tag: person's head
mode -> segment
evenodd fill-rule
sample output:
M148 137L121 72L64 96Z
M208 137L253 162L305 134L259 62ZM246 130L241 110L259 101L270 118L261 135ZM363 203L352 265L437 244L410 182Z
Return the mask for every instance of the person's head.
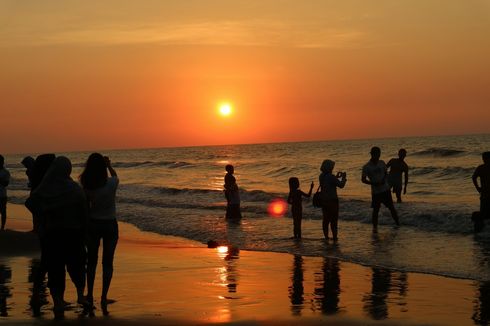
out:
M375 146L373 148L372 146L370 153L371 155L371 159L375 161L379 160L381 153L381 149L379 147Z
M21 162L21 164L27 169L32 169L34 166L35 162L34 158L30 156L25 156Z
M65 179L70 178L70 177L72 170L72 166L71 162L67 157L63 156L58 156L60 157L56 157L52 164L50 168L50 170L52 169L54 173L55 172L57 179Z
M407 151L403 148L402 148L398 151L398 155L401 160L402 160L406 157L407 153Z
M332 173L333 169L334 169L335 163L334 161L328 159L323 161L320 170L324 173Z
M488 152L483 152L482 155L482 159L485 164L490 164L490 151L486 151Z
M299 188L300 185L299 180L297 177L290 177L289 180L289 185L290 191L293 191Z
M232 174L234 173L234 169L233 165L229 164L227 165L226 165L225 169L228 173Z
M102 187L106 184L108 177L106 159L99 153L92 153L87 160L85 167L80 177L80 181L83 188L90 190L96 189Z
M0 168L3 168L4 166L4 158L1 154L0 156Z

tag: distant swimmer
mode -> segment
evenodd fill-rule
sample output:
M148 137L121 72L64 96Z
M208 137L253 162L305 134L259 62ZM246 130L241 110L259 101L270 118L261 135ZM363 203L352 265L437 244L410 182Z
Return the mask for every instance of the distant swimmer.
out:
M373 207L372 217L373 231L377 233L378 220L378 216L381 204L383 204L390 210L392 217L397 225L399 225L399 221L397 212L394 206L389 186L387 182L387 170L385 162L380 159L381 151L379 147L372 147L370 153L372 158L363 166L361 180L363 183L371 186L372 200L372 209Z
M480 194L480 214L476 214L474 219L475 225L475 231L479 231L483 228L485 219L490 219L490 152L487 151L482 154L482 159L484 164L480 165L476 168L472 177L473 183L476 189ZM479 184L478 179L481 179Z
M227 202L226 217L228 219L241 219L242 217L240 209L240 199L238 186L236 182L236 178L234 176L234 169L233 165L228 164L225 168L227 172L224 179L224 191Z
M388 181L389 184L396 196L398 204L402 202L401 196L403 187L403 194L406 194L408 182L408 165L404 160L407 154L406 150L402 148L398 153L398 158L393 158L387 163L387 168L389 168ZM402 174L404 174L404 186L402 180Z

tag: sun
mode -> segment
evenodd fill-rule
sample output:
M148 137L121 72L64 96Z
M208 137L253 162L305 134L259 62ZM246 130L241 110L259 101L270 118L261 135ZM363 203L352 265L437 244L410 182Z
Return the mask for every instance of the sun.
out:
M219 113L221 116L226 117L231 115L233 111L233 108L231 104L229 103L221 103L218 108Z

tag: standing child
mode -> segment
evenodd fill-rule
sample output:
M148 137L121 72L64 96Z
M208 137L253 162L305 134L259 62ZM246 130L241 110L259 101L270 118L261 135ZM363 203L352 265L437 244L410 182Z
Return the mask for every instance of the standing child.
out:
M312 181L308 195L299 189L300 185L298 177L291 177L289 180L289 186L290 190L287 202L291 204L291 208L293 219L294 231L293 231L295 239L301 239L301 232L302 210L302 197L310 197L313 189L314 184Z
M339 202L337 192L337 188L344 188L347 180L346 177L346 172L339 172L335 175L333 175L333 171L335 164L335 162L331 160L323 160L320 170L322 171L319 177L322 195L322 208L323 220L322 225L325 238L328 239L328 232L329 224L331 229L334 242L338 240L338 228Z
M227 201L226 218L229 219L233 219L237 220L242 218L240 208L240 199L238 186L236 182L236 178L234 176L234 169L233 165L228 164L225 168L227 172L224 179L224 188L225 196Z

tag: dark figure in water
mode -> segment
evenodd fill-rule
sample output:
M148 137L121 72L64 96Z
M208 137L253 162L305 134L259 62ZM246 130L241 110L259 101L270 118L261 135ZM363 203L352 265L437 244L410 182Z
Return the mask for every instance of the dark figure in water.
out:
M234 176L234 169L233 165L226 165L225 169L227 173L226 174L224 180L224 191L227 202L226 217L228 219L241 219L240 201L239 190L236 182L236 178Z
M102 256L102 284L101 305L103 313L108 314L107 305L115 301L107 299L107 297L113 274L113 264L115 252L118 240L118 225L116 217L116 208L115 201L119 180L116 172L112 167L110 159L98 153L92 153L89 157L86 163L85 168L80 177L80 180L86 195L89 206L89 217L87 243L88 254L87 267L87 300L93 307L93 293L94 283L98 261L98 253L101 240L103 245Z
M325 239L329 239L328 234L329 224L330 226L334 242L338 240L338 228L339 202L337 192L337 188L344 188L347 180L346 177L346 172L339 172L335 175L332 173L335 166L335 162L331 160L323 160L320 170L322 171L319 177L320 186L321 188L323 221L322 223L323 231Z
M21 162L21 163L26 169L26 171L25 172L28 179L28 188L31 188L32 186L32 177L35 164L35 160L34 158L30 156L25 156Z
M362 170L362 176L361 180L362 182L371 186L372 200L372 209L373 207L372 217L373 231L377 232L379 210L382 203L390 210L392 217L397 225L399 225L398 215L393 203L392 197L389 186L387 182L387 171L386 164L380 159L381 151L379 147L372 147L370 154L371 154L371 158L369 162L365 164Z
M484 224L483 220L490 219L490 152L484 152L482 155L482 159L484 164L478 166L474 172L472 177L473 183L476 189L480 194L480 213L476 215L474 219L475 225L475 231L479 231L483 228ZM478 179L480 179L480 183L478 183Z
M84 242L87 218L87 203L83 191L79 185L71 179L70 175L72 170L71 161L67 158L62 156L55 158L38 187L34 190L26 203L27 207L35 214L41 218L43 224L41 228L44 234L43 254L48 273L48 285L53 300L55 317L63 317L65 308L64 294L65 290L65 275L67 269L76 288L78 297L77 302L81 304L87 305L83 295L85 284L85 267L86 255Z
M389 184L396 196L398 204L402 202L401 196L403 188L403 194L406 194L408 182L408 165L404 160L407 154L406 150L402 148L398 153L398 158L393 158L388 162L387 167L389 169L388 180ZM402 174L404 174L404 184L403 186L402 179Z
M301 239L301 232L302 210L302 198L305 197L310 198L314 184L312 181L310 188L308 193L305 193L299 189L300 185L299 179L296 177L291 177L289 180L289 186L290 190L289 195L287 201L291 206L292 215L293 219L293 233L295 239Z
M7 218L7 192L6 188L8 185L10 181L10 174L6 168L5 170L4 163L4 158L1 154L0 157L0 205L1 225L0 230L4 230Z

